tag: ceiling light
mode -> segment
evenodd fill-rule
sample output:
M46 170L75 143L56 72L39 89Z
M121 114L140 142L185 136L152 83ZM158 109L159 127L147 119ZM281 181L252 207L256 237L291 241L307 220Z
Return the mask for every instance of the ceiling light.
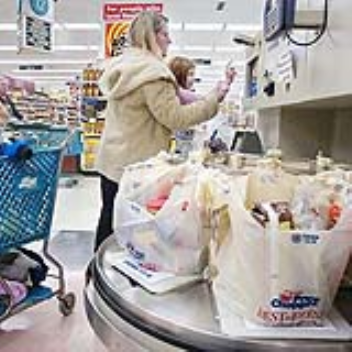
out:
M57 23L57 22L53 24L53 28L56 30L65 30L63 29L70 30L100 30L102 26L98 23ZM15 31L19 28L18 27L17 23L0 23L0 31Z
M219 52L240 53L244 52L246 50L241 46L217 46L216 48L215 46L215 51L218 52Z
M169 46L169 50L172 51L180 51L181 49L182 48L178 45L173 45L173 44Z
M64 30L63 24L59 23L58 24L57 22L53 24L54 31L55 30Z
M226 31L245 32L257 32L261 30L262 29L261 25L257 24L227 24L226 27Z
M12 77L23 80L40 81L54 81L52 80L63 81L71 80L75 79L75 76L70 75L64 76L17 76L17 75Z
M185 30L194 31L218 31L223 29L224 25L221 23L185 23L184 26Z
M21 59L17 60L11 59L0 59L0 64L2 64L7 65L5 64L14 65L26 65L35 64L33 65L40 64L82 64L84 65L91 62L93 60L89 58L86 59L71 59L67 60L61 59L63 60L55 59L57 60L51 59L39 59L35 60Z
M14 45L1 45L0 47L0 51L17 51L18 49L18 47Z
M99 30L101 29L101 25L98 23L63 23L63 27L68 30Z
M86 45L56 45L58 46L54 46L54 50L57 51L85 51L89 50L89 47Z
M226 67L230 61L232 62L232 65L239 66L243 65L245 64L245 60L229 60L232 59L230 58L227 60L215 60L212 62L212 66L217 66Z
M168 25L169 29L174 31L178 31L182 30L182 23L169 23Z
M186 45L183 47L183 51L202 51L207 52L212 51L212 47L210 46L202 46L190 45Z
M0 30L5 31L13 31L17 30L17 26L16 23L0 23Z
M83 72L79 69L44 69L46 68L39 70L34 70L35 74L40 73L61 74L70 73L75 74ZM31 70L25 69L27 70L19 69L15 69L11 71L14 73L16 73L27 74L25 73L33 74L33 70Z
M101 49L100 48L98 45L90 45L88 46L89 50L93 51L97 51Z
M58 46L54 46L54 50L57 51L95 51L99 50L99 46L91 45L56 45Z

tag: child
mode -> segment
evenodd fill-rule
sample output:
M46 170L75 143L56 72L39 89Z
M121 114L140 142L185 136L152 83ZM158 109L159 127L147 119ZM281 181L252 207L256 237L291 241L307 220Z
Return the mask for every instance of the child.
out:
M175 77L178 87L177 94L182 105L187 105L203 98L192 90L195 80L195 64L192 60L185 57L177 56L169 61L168 65ZM195 129L191 129L176 132L175 137L176 137L176 149L180 149L186 149L186 154L192 148L189 144L193 144L193 149L196 145L196 149L202 145L207 134L206 129L207 131L206 125L202 125L197 132L198 138L194 138ZM218 85L221 85L227 89L229 89L233 81L236 74L235 69L231 67L230 62L226 69L225 77L225 81L219 81ZM180 148L177 148L177 145L180 145ZM194 140L198 140L198 143ZM185 147L181 147L185 144Z

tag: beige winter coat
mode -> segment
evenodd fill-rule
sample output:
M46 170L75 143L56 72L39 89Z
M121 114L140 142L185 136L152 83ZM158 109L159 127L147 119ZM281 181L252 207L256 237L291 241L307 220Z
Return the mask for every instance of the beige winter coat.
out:
M108 100L105 116L105 124L96 165L97 171L110 179L118 182L122 174L124 166L149 158L162 150L167 150L169 144L172 131L186 128L209 119L217 113L218 103L216 94L210 94L201 100L186 106L181 106L176 93L176 86L173 74L164 62L148 52L135 48L129 48L121 57L113 58L106 68L99 82L101 90Z

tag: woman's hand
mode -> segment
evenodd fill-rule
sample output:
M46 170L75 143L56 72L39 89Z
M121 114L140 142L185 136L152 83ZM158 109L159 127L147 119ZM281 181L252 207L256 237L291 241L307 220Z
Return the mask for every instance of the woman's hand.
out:
M220 102L222 102L226 96L230 88L230 84L226 81L219 81L216 86L215 91L217 95L219 103Z
M217 95L218 99L219 102L223 101L230 89L231 85L236 77L237 73L235 69L232 65L232 61L230 61L226 67L225 74L225 80L218 81L215 91Z
M227 63L225 71L225 76L226 82L230 85L232 84L237 74L236 70L235 69L233 60L232 59Z
M233 82L237 74L237 73L234 67L229 66L226 68L225 75L225 79L226 81L229 85L230 86Z

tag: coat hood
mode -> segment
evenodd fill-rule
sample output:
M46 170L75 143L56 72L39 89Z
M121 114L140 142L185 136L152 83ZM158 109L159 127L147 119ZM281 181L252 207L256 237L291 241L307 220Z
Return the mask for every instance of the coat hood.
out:
M107 65L99 81L99 86L104 96L108 98L121 98L127 94L138 88L146 83L161 79L171 80L176 85L175 79L172 73L164 62L148 51L137 48L128 48L121 56L113 58L111 60Z

